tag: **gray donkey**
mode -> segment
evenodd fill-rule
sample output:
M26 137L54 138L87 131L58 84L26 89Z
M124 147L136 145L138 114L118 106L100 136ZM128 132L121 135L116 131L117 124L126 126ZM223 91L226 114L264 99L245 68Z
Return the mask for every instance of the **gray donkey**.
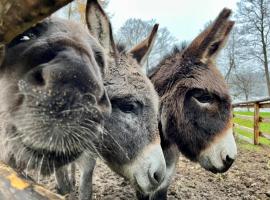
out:
M131 182L132 185L143 193L148 194L152 192L157 188L164 178L166 165L160 144L160 139L158 129L158 97L151 82L142 71L142 66L150 52L158 29L158 24L154 27L149 37L130 50L119 52L115 45L109 20L105 13L97 1L88 1L86 12L87 24L91 33L100 43L105 48L108 59L108 70L105 74L104 83L106 89L112 106L112 113L110 117L105 119L104 127L105 129L104 136L100 139L96 145L99 155L110 168ZM88 155L86 151L84 155L77 162L81 171L80 190L80 199L91 199L92 174L95 164L95 157ZM62 193L67 193L70 189L64 185L67 178L67 168L63 168L56 173L58 187Z
M215 66L215 60L218 53L223 47L234 24L233 21L227 20L232 12L228 9L224 9L210 26L197 37L192 42L188 47L181 51L177 50L160 62L155 71L149 76L161 98L159 127L161 135L161 143L166 162L167 170L165 179L157 191L150 195L145 195L138 191L137 193L138 199L143 199L162 200L167 199L167 190L175 170L180 152L189 159L195 162L199 162L201 166L210 171L216 173L222 173L228 170L236 158L237 152L236 144L233 136L232 125L232 115L230 95L223 77Z
M87 166L92 164L93 154L98 155L114 170L126 178L142 192L147 193L155 190L164 178L166 165L160 144L157 119L159 106L158 97L151 82L143 73L140 66L151 49L158 26L146 40L128 52L119 53L115 47L110 24L106 15L96 1L88 1L86 15L88 30L81 25L73 22L56 18L46 19L17 37L5 47L6 53L0 69L0 84L2 88L0 96L0 135L2 139L0 145L2 149L0 158L7 163L21 169L36 169L40 174L48 175L75 160L79 159L80 166ZM83 181L87 181L91 169L83 167ZM104 88L100 71L104 74ZM59 176L57 180L61 183L63 178Z
M0 97L0 149L0 160L16 168L25 169L38 169L41 175L53 172L55 168L63 166L78 158L85 150L93 147L93 140L102 134L104 117L111 113L111 105L104 87L102 77L106 68L105 55L101 46L82 25L73 22L51 17L40 23L18 36L1 50L0 81L1 90Z

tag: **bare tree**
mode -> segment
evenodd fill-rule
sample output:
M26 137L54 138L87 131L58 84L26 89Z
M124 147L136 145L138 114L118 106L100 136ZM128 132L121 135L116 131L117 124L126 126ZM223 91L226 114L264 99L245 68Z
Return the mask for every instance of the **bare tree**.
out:
M238 12L236 16L239 22L239 27L241 31L241 35L245 38L241 41L246 41L242 43L249 47L247 52L246 50L245 53L258 61L263 64L265 75L268 91L268 95L270 95L270 86L269 65L269 61L268 59L270 47L269 39L270 25L270 0L241 0L238 4Z
M237 32L235 28L231 33L230 38L225 49L224 50L226 56L227 64L227 70L225 74L225 80L229 80L231 73L233 69L236 69L236 51L236 34Z
M233 94L234 97L239 97L244 96L245 100L248 101L251 95L254 90L254 83L253 79L254 77L252 72L240 72L236 73L232 76L230 84L233 90L232 94Z
M127 20L124 24L118 31L116 36L118 43L124 44L127 48L131 48L133 46L137 44L145 38L146 38L148 34L149 34L155 23L155 20L143 21L145 20L131 18ZM152 67L156 65L163 56L170 52L172 48L176 41L176 40L171 34L168 29L164 27L159 29L157 39L152 51L146 64L146 71L147 71Z

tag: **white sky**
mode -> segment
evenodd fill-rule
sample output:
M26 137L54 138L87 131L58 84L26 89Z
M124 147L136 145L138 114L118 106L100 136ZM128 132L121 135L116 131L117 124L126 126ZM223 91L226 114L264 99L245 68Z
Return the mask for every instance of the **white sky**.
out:
M172 34L180 41L187 40L191 40L195 37L208 21L213 20L224 7L230 8L234 10L236 9L236 4L237 0L110 0L109 6L106 10L113 15L111 20L114 31L117 31L126 20L130 18L140 18L144 20L156 19L157 23L159 23L161 27L167 27Z

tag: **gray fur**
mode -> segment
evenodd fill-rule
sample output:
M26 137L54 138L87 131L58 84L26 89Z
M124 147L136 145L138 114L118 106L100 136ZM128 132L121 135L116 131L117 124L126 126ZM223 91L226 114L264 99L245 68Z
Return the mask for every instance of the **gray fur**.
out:
M111 113L111 106L103 85L102 76L107 64L96 61L97 53L100 59L105 59L103 49L81 24L56 18L50 18L40 23L20 35L5 47L6 51L0 70L0 85L1 89L0 98L0 149L0 160L16 168L29 170L34 169L40 174L51 174L54 170L76 159L87 149L95 152L94 141L103 134L103 118Z
M146 39L129 51L125 52L118 52L115 46L109 21L107 16L97 2L93 1L88 1L87 8L87 16L86 16L88 27L91 32L103 46L107 51L108 70L105 72L104 83L105 87L112 105L112 113L110 117L105 119L104 129L104 137L100 140L98 145L99 155L111 169L127 179L138 189L145 189L141 192L152 192L157 188L164 177L165 169L165 161L160 146L160 141L158 129L158 117L159 100L157 95L151 82L143 72L140 63L149 55L157 30L157 26L155 26L151 34ZM82 177L80 181L80 200L91 199L93 166L93 156L90 156L86 153L78 162ZM150 183L148 177L151 170L159 176L156 184ZM142 188L136 187L141 184L144 184ZM140 182L144 176L145 181Z

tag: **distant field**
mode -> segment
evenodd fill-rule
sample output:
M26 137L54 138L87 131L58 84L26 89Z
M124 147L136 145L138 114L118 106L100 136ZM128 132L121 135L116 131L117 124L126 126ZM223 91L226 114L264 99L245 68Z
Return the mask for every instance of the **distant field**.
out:
M234 122L240 125L245 126L251 128L253 128L253 121L250 120L246 120L238 118L234 118ZM269 122L267 123L260 123L260 129L263 133L264 132L270 133L270 124ZM253 139L253 134L251 134L248 132L238 129L240 128L235 128L236 132L240 134L249 138ZM236 111L235 114L245 115L252 116L254 115L253 112L241 111ZM261 137L260 136L259 141L261 144L270 145L270 140ZM262 117L269 117L270 119L270 112L261 112L260 115Z

